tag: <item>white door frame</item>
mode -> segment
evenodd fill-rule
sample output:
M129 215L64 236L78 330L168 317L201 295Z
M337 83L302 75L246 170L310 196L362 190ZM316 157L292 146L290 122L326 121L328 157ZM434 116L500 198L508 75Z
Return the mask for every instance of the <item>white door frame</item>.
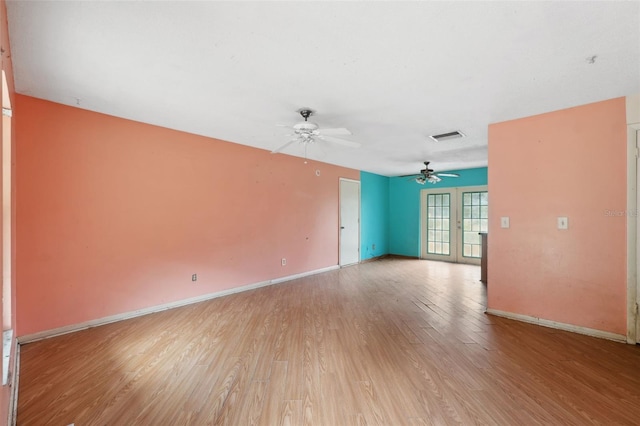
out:
M359 263L360 259L360 197L361 185L360 181L352 179L344 178L339 178L339 207L338 211L339 219L339 253L338 262L340 266L345 266L357 263ZM343 182L348 182L357 184L358 193L357 198L358 205L357 212L358 217L357 220L357 232L358 236L357 247L357 259L353 262L344 262L342 254L343 254L343 235L342 237L344 227L342 223L342 210L341 206L342 202L342 186Z
M640 226L639 203L640 197L638 193L640 186L638 181L640 177L638 173L640 159L638 154L640 141L640 94L626 97L627 134L627 224L627 343L632 344L640 343L640 316L638 311L640 303L640 279L637 266L640 261Z

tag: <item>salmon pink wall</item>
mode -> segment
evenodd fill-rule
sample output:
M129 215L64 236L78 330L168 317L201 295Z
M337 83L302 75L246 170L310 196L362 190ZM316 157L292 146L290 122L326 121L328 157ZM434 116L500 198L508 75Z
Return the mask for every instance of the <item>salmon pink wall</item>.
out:
M299 273L338 265L338 203L339 177L358 179L357 171L293 157L108 116L18 95L16 108L18 175L17 225L18 335L24 335ZM281 267L281 257L287 257L287 266ZM191 282L191 274L198 274L197 282Z
M626 334L626 202L626 139L625 98L606 101L521 119L490 125L488 181L491 211L488 256L488 308L619 334ZM568 216L568 230L557 230L558 216ZM499 222L502 216L510 216L510 229L502 229Z

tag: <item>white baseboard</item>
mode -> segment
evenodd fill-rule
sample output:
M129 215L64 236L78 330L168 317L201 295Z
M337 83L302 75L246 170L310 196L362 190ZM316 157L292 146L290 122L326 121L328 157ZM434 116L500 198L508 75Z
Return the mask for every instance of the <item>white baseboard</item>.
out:
M384 255L376 256L362 260L359 261L360 264L365 263L367 263L381 260L386 258L390 256L389 254L382 254Z
M26 335L17 337L18 344L24 344L56 336L86 329L162 311L209 300L241 292L247 291L304 277L339 269L338 265L332 266L274 279L246 285L190 298L124 313L101 318L77 324L70 325Z
M300 278L321 273L327 272L341 268L339 265L334 265L329 267L318 269L313 271L305 272L284 277L280 278L272 279L268 284L275 284Z
M489 314L510 319L533 324L560 330L567 331L590 336L625 343L627 339L625 335L613 333L595 329L568 324L544 319L531 316L502 311L493 309L487 309L485 312Z

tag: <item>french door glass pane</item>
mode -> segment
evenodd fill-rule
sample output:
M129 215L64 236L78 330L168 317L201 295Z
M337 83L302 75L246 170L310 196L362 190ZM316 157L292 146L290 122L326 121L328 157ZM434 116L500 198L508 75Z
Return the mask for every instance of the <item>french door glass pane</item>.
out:
M429 254L450 255L450 194L427 194L427 251Z
M462 222L462 229L463 257L481 258L481 241L478 232L487 232L488 226L488 197L486 191L478 191L476 192L463 192L462 209L463 213Z

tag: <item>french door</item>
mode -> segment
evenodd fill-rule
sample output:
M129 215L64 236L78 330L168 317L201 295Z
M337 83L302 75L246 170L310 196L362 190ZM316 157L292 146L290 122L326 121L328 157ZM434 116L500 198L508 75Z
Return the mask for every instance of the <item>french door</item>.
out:
M432 190L425 189L421 191L421 258L462 263L480 264L482 253L480 233L486 233L488 229L488 194L486 185L479 187L467 187Z

